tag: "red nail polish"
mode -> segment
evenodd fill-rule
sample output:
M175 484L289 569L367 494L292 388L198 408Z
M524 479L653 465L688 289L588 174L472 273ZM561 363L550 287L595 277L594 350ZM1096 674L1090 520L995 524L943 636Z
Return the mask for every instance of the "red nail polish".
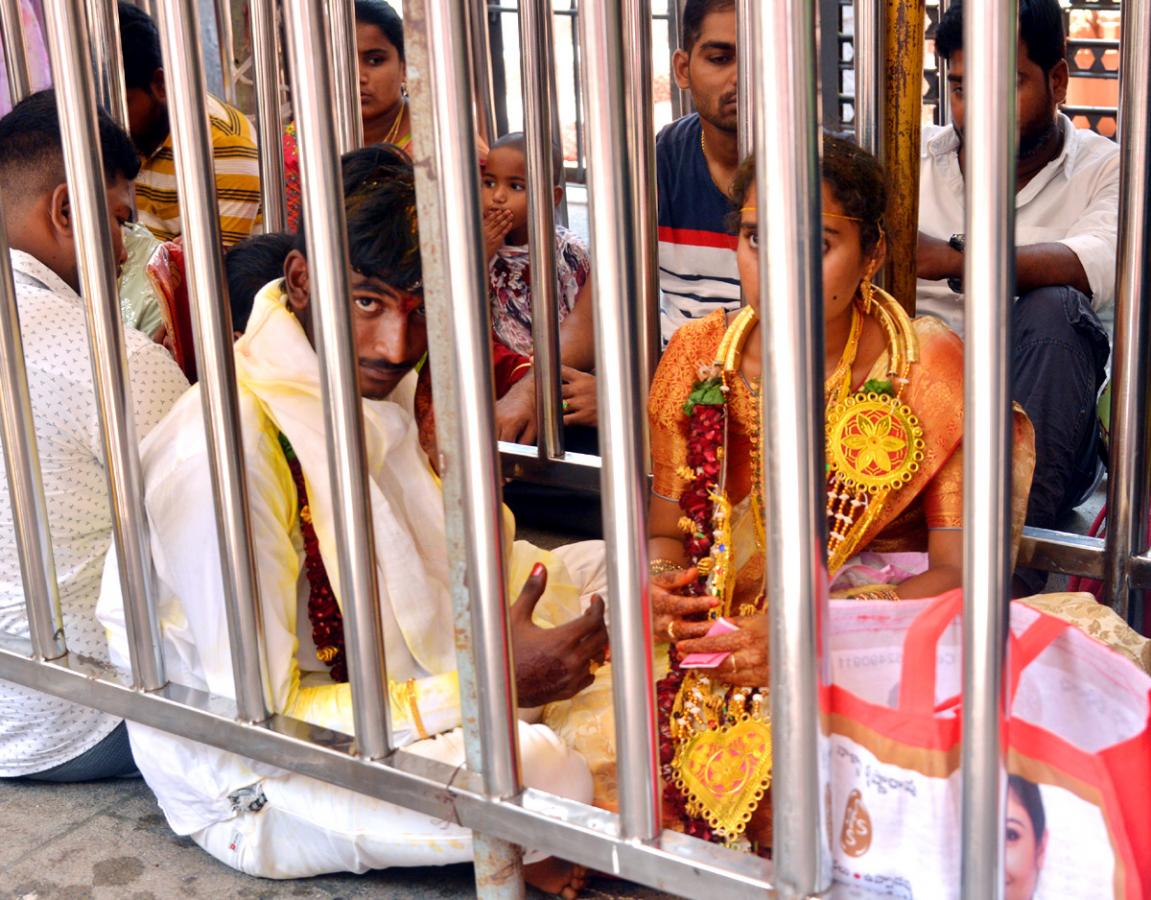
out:
M543 576L546 572L545 566L541 563L537 562L533 567L531 574L533 578L534 577L538 578Z

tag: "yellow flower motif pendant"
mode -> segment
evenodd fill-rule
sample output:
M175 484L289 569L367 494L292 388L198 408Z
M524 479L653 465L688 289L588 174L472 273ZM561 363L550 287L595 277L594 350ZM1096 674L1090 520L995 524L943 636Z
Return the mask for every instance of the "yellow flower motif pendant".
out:
M717 730L702 731L682 743L673 765L677 778L677 784L686 796L689 812L705 819L718 835L730 840L742 834L771 783L772 744L770 724L759 719L744 718Z
M848 397L829 411L826 426L826 453L831 469L839 474L848 486L874 494L883 489L897 490L911 480L924 458L923 432L919 421L908 406L890 395L873 393L859 393Z

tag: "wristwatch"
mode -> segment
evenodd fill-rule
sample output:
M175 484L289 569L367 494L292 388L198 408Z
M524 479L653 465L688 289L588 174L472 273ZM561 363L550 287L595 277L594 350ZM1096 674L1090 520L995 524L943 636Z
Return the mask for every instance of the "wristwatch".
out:
M964 234L953 234L948 241L949 246L961 254L965 254L966 238ZM947 279L947 285L954 293L963 294L963 284L962 277L956 277L954 276Z

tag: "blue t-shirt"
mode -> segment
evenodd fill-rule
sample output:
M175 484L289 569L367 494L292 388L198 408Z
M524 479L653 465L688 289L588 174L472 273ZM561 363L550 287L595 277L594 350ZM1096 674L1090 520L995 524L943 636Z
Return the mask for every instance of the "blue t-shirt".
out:
M658 196L658 235L661 299L661 334L665 344L683 322L703 317L720 308L731 310L740 307L740 287L735 253L737 238L727 226L733 205L712 179L701 145L702 127L698 113L693 113L665 126L656 139L656 161Z

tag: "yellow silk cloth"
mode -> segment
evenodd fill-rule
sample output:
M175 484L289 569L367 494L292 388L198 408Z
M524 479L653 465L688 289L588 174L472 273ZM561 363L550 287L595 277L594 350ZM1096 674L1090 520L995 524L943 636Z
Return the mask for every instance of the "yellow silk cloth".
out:
M442 491L421 448L412 406L416 377L413 371L386 400L362 402L379 594L397 743L459 725L459 698ZM258 408L258 420L245 422L245 431L259 429L258 444L270 450L267 504L285 508L284 498L295 498L295 488L278 443L280 431L288 438L301 464L320 550L337 601L342 603L318 359L295 315L287 309L280 281L267 285L257 296L246 334L236 344L237 377L245 408ZM277 591L263 590L264 612L277 622L264 631L277 637L269 646L269 666L273 673L272 708L317 724L349 732L352 725L350 687L313 676L302 683L296 656L296 585L302 573L293 548L281 542L282 560L261 559L262 573L279 572ZM509 596L514 599L536 561L549 569L548 590L536 610L536 622L547 627L568 619L579 606L579 591L559 556L514 539L514 519L505 507L501 522L491 523L505 532L505 567ZM292 530L299 526L294 502L285 512Z

